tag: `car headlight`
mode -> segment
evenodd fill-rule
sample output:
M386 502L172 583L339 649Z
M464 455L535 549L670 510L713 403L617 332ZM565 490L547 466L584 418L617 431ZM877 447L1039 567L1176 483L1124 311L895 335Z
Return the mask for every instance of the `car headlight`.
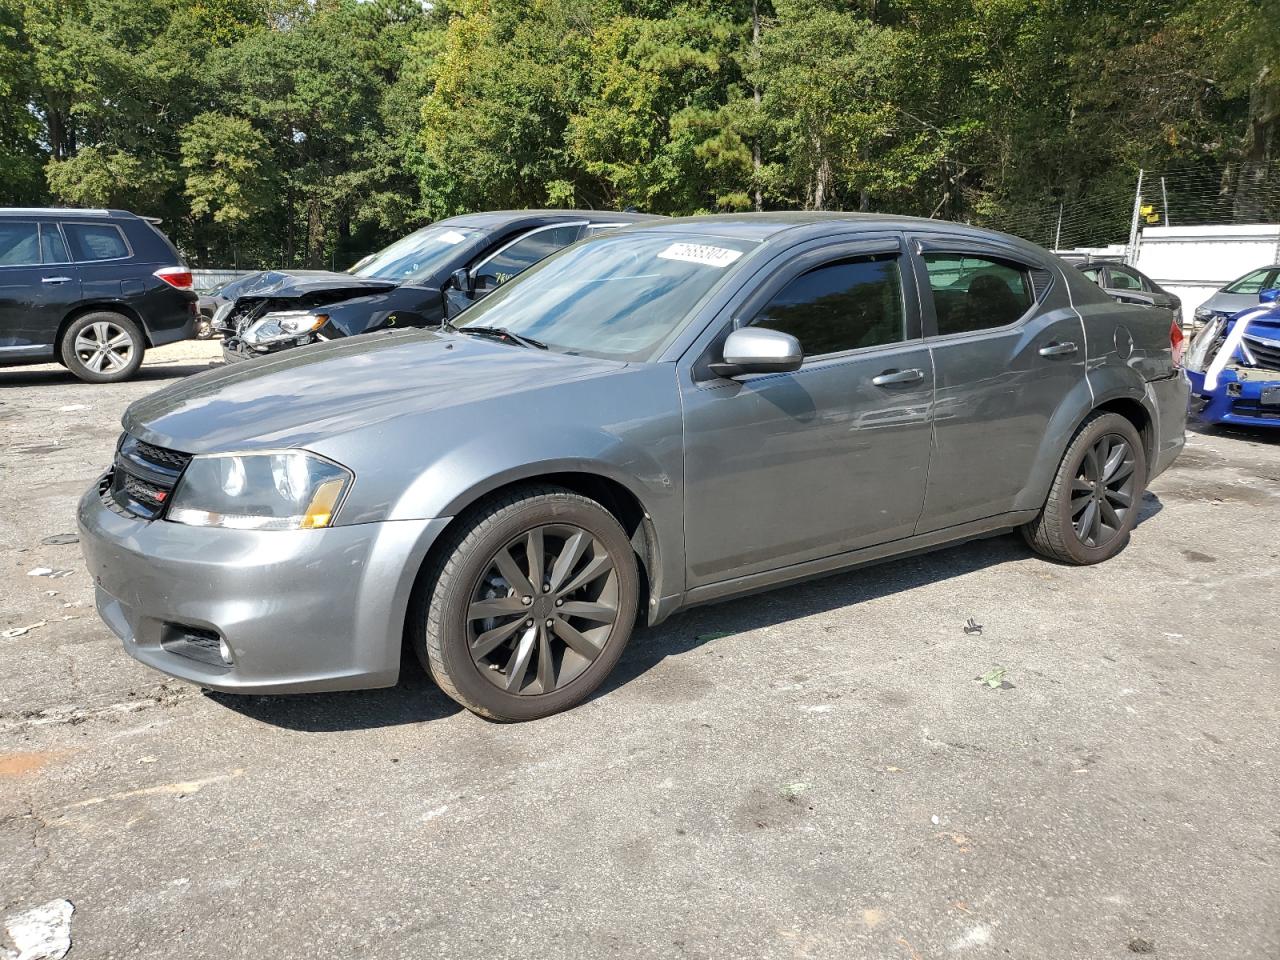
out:
M186 467L174 493L167 515L168 520L191 525L260 530L320 529L331 524L352 481L353 473L338 464L301 450L257 453L196 455Z
M328 315L322 313L314 314L306 310L290 310L269 312L251 324L241 337L250 344L264 344L291 339L308 334L318 329L328 321Z
M1215 313L1215 311L1205 306L1199 306L1194 312L1194 319L1201 322L1207 321L1213 317Z

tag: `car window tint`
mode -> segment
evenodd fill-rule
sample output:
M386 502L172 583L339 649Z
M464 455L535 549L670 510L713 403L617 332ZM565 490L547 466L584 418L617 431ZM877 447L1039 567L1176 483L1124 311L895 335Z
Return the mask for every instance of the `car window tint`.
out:
M476 273L476 279L481 286L492 287L500 285L546 257L575 241L581 230L581 225L567 225L537 231L529 234L516 241L481 266Z
M40 259L37 226L34 222L5 221L0 221L0 265L35 265L40 263Z
M1224 292L1240 294L1256 294L1265 288L1264 284L1271 271L1262 268L1246 275L1224 288Z
M125 258L129 256L128 248L118 227L108 224L65 223L63 227L68 239L75 261L92 261Z
M1131 272L1120 268L1112 267L1109 271L1113 289L1142 291L1144 287L1140 278Z
M898 259L896 253L847 259L811 270L788 282L748 324L792 334L798 339L806 357L818 356L854 349L898 342L903 339L904 306Z
M1034 301L1031 282L1026 268L1007 261L967 254L936 252L923 255L932 292L939 336L1006 326L1018 320L1031 306Z
M69 257L62 237L56 225L46 223L40 225L40 233L42 257L45 264L56 264L69 262Z

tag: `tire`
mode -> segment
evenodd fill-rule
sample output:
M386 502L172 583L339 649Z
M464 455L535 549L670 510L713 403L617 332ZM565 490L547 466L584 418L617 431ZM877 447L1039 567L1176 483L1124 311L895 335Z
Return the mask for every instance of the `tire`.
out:
M629 639L636 618L640 589L636 558L628 536L613 515L595 501L563 488L539 485L522 488L491 499L460 517L422 579L411 613L411 641L422 664L446 695L485 719L507 722L537 719L574 707L596 690L616 665ZM541 556L536 572L528 558Z
M1022 528L1025 539L1036 552L1052 560L1071 565L1089 565L1109 559L1125 548L1138 517L1147 476L1145 449L1137 428L1126 418L1116 413L1096 412L1085 420L1066 450L1040 514Z
M77 378L92 383L113 383L129 379L136 373L142 362L145 349L145 338L137 323L122 314L108 311L98 311L83 315L72 322L61 338L59 349L62 362Z

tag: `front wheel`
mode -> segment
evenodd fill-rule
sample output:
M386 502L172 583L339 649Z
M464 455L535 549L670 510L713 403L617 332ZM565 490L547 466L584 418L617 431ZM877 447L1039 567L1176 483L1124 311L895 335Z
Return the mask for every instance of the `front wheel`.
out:
M102 311L87 314L74 320L64 333L60 343L60 354L64 364L79 379L92 383L111 383L128 379L136 373L142 363L145 346L145 341L141 330L134 321L118 313Z
M1090 416L1080 427L1062 459L1045 504L1037 518L1022 528L1029 546L1046 557L1071 565L1087 565L1107 560L1123 550L1136 523L1147 475L1144 444L1132 421L1116 413L1099 412Z
M540 486L527 488L485 504L460 520L460 526L445 544L416 607L414 646L424 666L447 695L477 714L499 721L523 721L547 716L578 704L602 683L619 659L634 626L640 590L636 559L626 532L601 504L566 489Z

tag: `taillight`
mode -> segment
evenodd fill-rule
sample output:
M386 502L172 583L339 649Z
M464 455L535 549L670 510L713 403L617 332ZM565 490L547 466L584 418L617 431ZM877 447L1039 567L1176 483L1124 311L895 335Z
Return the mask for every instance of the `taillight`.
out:
M178 266L164 267L156 271L154 275L176 289L189 290L193 288L193 276L190 268Z
M1173 363L1176 369L1182 367L1186 343L1186 339L1179 323L1175 321L1171 324L1170 333L1170 339Z

